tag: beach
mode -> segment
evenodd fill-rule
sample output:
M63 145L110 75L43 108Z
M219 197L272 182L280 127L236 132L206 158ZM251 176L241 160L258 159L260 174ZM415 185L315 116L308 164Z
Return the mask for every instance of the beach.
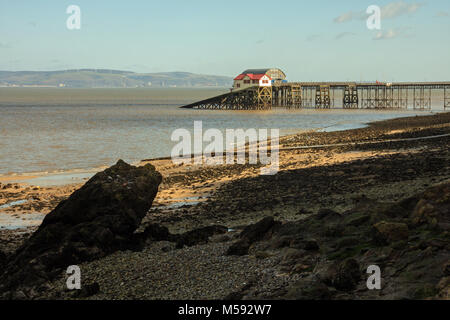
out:
M408 117L374 122L363 128L342 131L320 132L313 130L280 137L280 171L274 176L260 176L261 165L240 164L213 166L175 165L170 159L150 160L139 164L151 163L164 177L152 206L137 231L143 231L148 225L157 224L165 227L174 235L213 225L227 226L228 233L212 236L208 242L177 249L171 241L149 241L141 252L119 251L98 260L81 264L84 282L97 282L102 290L89 298L99 299L222 299L238 291L242 293L242 298L281 297L280 290L311 272L309 264L304 268L304 272L294 272L282 267L287 254L285 250L274 251L260 250L256 242L247 255L239 256L224 254L237 239L243 228L270 216L284 225L290 222L299 223L324 209L329 209L341 214L351 210L357 202L372 200L378 203L396 203L420 193L433 186L448 183L450 179L450 112L430 116ZM0 182L0 217L22 220L19 228L0 229L0 250L8 254L18 248L38 227L40 219L82 185L87 177L83 177L74 183L54 186L39 186L10 182L4 177ZM71 293L63 289L65 274L51 283L40 298L72 299ZM365 292L353 293L352 298L398 298L388 291L385 296ZM337 299L346 297L336 295ZM36 212L42 216L33 216Z

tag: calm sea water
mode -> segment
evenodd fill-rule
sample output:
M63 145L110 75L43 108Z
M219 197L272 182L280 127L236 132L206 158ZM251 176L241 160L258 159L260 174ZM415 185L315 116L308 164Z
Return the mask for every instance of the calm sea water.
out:
M336 110L319 111L308 109L298 110L275 109L270 111L252 112L178 109L181 105L227 92L226 89L69 89L44 88L0 88L0 174L20 173L53 172L61 170L85 169L114 164L119 158L132 163L148 158L168 156L175 143L169 140L174 129L183 128L193 131L194 121L203 120L203 129L250 128L279 128L282 135L302 130L316 129L327 130L339 130L360 127L369 122L397 117L429 113L411 110L405 111Z

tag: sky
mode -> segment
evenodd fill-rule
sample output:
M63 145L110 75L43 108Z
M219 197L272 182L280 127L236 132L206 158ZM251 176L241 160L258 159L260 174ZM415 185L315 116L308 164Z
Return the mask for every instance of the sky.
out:
M147 72L185 71L194 73L233 76L248 68L278 67L284 70L290 81L450 81L450 0L395 1L375 0L318 0L314 1L214 0L130 0L126 1L82 0L0 0L0 70L33 70L37 71L88 68L99 68ZM381 30L369 30L366 21L369 16L366 11L371 4L381 8ZM70 16L66 11L71 4L80 7L80 29L68 30L66 23Z

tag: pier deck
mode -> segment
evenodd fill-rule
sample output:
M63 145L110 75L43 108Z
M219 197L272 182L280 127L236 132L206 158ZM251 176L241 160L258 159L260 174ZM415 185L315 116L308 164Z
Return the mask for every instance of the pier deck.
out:
M297 108L310 107L321 109L331 108L358 109L406 109L410 104L414 109L427 110L432 110L432 93L438 91L442 93L443 110L450 109L450 82L414 82L380 83L336 82L285 82L283 83L275 83L270 87L252 87L240 90L234 90L228 93L183 106L182 108L237 110L263 110L275 107ZM341 95L340 103L336 103L335 97Z

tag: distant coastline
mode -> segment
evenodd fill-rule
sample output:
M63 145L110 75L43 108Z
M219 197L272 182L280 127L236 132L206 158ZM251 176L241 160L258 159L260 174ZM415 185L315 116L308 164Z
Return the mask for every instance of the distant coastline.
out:
M0 87L35 87L80 88L136 88L140 87L149 88L153 87L160 88L168 88L181 87L185 88L208 87L231 87L233 78L225 76L197 74L186 72L137 73L129 71L102 69L76 69L74 70L46 71L0 71Z

